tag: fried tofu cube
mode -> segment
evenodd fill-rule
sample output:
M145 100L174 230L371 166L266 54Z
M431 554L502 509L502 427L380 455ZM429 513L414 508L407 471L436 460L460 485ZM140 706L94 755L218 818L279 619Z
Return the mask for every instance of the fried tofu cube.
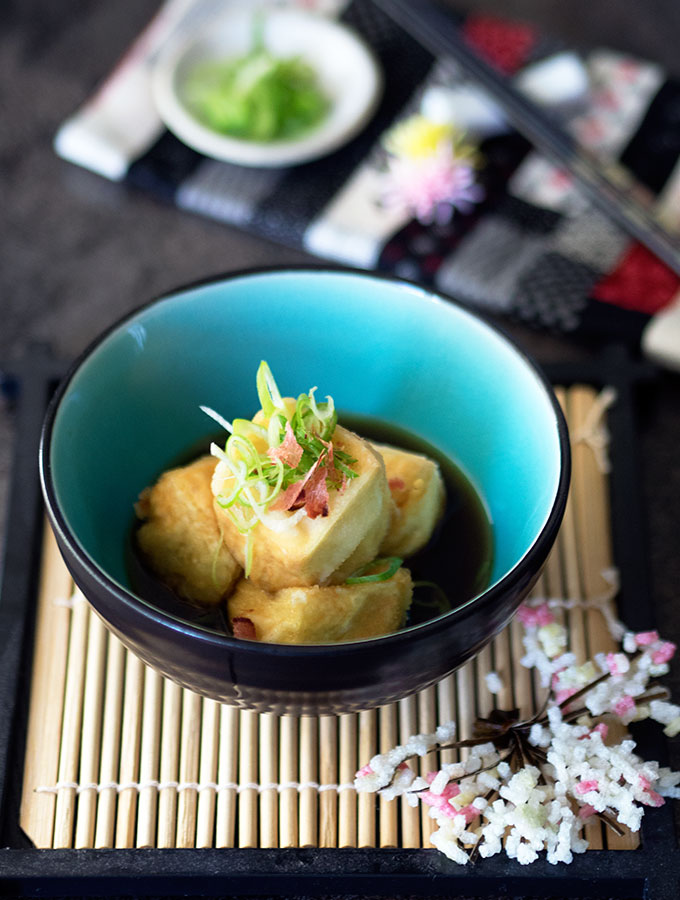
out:
M412 582L409 570L400 568L388 581L352 585L289 587L271 593L258 588L247 579L242 579L228 601L228 614L237 635L244 623L253 623L255 640L276 643L325 643L375 637L394 632L403 626L412 595ZM252 627L248 624L248 631L252 636Z
M273 530L260 521L249 534L252 545L252 562L249 577L254 585L268 591L274 591L287 587L321 585L346 578L342 565L351 560L352 572L375 558L389 526L391 499L382 459L369 443L341 426L336 426L332 444L357 460L353 467L359 476L347 481L345 490L329 490L328 515L315 518L303 517L292 527L285 529L286 522L293 513L284 511L273 514L283 530ZM216 513L228 549L245 569L247 537L240 532L227 511L216 505ZM218 465L212 486L214 495L228 494L228 479L221 477Z
M374 444L384 461L389 486L393 503L389 528L386 536L380 547L380 555L392 555L404 558L411 556L426 545L444 508L445 492L443 480L437 463L424 455L383 444Z
M184 599L201 606L212 606L220 603L231 590L242 573L242 569L223 542L214 510L211 482L216 463L213 457L205 456L186 466L166 471L153 486L143 492L137 505L138 516L144 520L136 533L137 545L145 562L157 577Z

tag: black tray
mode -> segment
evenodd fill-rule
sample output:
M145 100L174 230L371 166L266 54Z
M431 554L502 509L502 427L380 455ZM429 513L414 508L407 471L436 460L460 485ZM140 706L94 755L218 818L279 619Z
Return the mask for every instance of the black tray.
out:
M18 821L28 703L37 580L39 572L43 514L36 463L40 429L46 405L64 367L53 360L46 348L36 347L25 361L2 375L2 386L15 415L16 437L0 598L0 894L14 896L266 895L271 897L364 895L378 897L416 896L443 897L602 897L671 899L680 897L680 861L671 803L644 814L641 848L631 851L591 851L575 857L573 864L552 866L543 859L525 868L501 855L460 868L435 850L340 849L36 850L18 827ZM614 558L621 574L620 616L634 630L649 629L655 622L648 589L644 541L640 541L643 518L640 498L634 487L638 482L634 426L636 385L648 373L632 365L622 350L615 348L605 351L597 364L545 366L554 384L588 383L598 387L610 385L618 391L618 401L609 413L612 467L611 484ZM643 724L634 730L641 755L665 761L665 746L657 726Z

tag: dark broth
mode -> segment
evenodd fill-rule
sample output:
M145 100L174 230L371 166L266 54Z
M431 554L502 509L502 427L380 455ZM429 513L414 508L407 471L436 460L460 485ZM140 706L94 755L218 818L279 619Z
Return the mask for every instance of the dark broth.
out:
M416 587L407 625L412 625L425 621L461 605L485 589L490 579L493 557L493 533L486 510L477 492L463 472L446 455L410 431L367 417L342 415L342 424L364 437L377 443L388 444L425 455L438 463L446 488L446 503L444 511L427 546L403 562L411 572Z
M438 462L446 488L446 503L444 512L428 545L421 551L405 560L404 565L411 571L415 587L407 625L418 624L459 606L482 591L489 583L493 558L493 533L485 508L477 492L462 471L444 454L411 432L369 417L342 414L341 424L365 438L379 443L388 444L425 455ZM178 619L221 633L230 631L224 605L209 609L196 607L179 597L159 580L145 565L136 548L135 531L139 524L135 521L132 526L128 548L128 568L132 589L149 603ZM191 448L168 468L186 464L209 451L210 439ZM224 432L212 439L224 443Z

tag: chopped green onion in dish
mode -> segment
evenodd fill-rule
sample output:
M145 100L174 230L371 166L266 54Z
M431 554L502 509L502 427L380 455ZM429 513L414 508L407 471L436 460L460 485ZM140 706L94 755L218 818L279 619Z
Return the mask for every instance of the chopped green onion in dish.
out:
M357 460L332 444L338 416L331 396L321 403L315 399L316 387L294 399L282 397L267 362L262 361L257 371L256 384L261 410L252 420L235 419L230 423L209 407L200 407L204 412L220 424L230 435L223 448L213 443L210 451L218 460L214 478L216 501L227 513L239 532L247 536L246 557L246 576L250 571L252 556L251 531L260 523L275 531L283 531L297 524L304 515L313 518L328 515L328 490L344 491L348 481L359 474L352 468Z
M251 141L270 142L296 139L320 124L330 110L330 102L321 87L316 72L308 63L298 56L277 58L260 43L256 42L252 50L243 56L223 61L214 61L199 63L189 74L186 86L186 98L195 115L208 127L224 135Z
M387 581L394 576L403 563L402 559L398 557L386 557L374 560L358 569L353 575L346 579L346 584L361 584ZM377 568L377 572L372 571Z

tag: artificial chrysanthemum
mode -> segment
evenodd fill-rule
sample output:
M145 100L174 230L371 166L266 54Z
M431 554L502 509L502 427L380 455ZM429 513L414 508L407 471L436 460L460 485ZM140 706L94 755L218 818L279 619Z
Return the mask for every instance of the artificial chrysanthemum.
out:
M465 141L464 135L453 125L430 121L421 114L416 114L398 123L386 134L383 143L387 152L385 201L388 205L402 208L425 224L435 223L442 224L450 219L456 209L466 211L483 198L483 192L476 180L478 157L475 147Z
M385 136L384 145L389 153L398 157L412 160L425 158L435 153L441 145L458 143L458 156L462 159L465 155L472 160L475 150L469 145L463 144L462 137L451 124L431 121L421 114L416 114L397 123Z

